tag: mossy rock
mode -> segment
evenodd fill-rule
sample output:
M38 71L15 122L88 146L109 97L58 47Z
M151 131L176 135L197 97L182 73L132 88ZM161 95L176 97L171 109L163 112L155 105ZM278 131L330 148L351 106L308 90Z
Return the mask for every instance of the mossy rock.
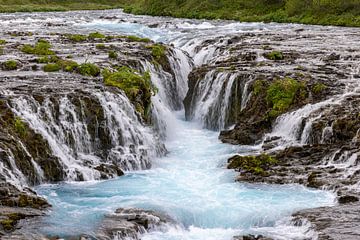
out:
M129 36L126 37L126 38L132 41L137 42L141 42L148 43L152 41L148 38L143 38L131 35Z
M111 51L108 53L108 57L111 59L117 59L118 57L118 56L117 52L113 51Z
M148 72L141 74L132 69L128 67L121 67L115 72L111 72L107 70L103 72L104 82L107 86L111 86L116 87L124 91L127 96L134 105L136 109L142 116L147 121L151 103L151 96L157 92L157 89L153 86L151 82L150 75Z
M284 56L282 52L278 51L271 51L273 52L264 53L264 55L263 56L268 59L271 60L275 61L284 60Z
M0 45L4 45L8 42L6 40L0 39Z
M43 68L44 72L56 72L61 70L61 66L59 64L55 63L48 63L50 64L46 64Z
M18 67L18 62L15 60L9 60L5 62L2 65L3 70L8 71L12 71L17 69Z
M106 37L105 35L98 32L93 32L95 33L90 33L88 36L89 39L105 39Z
M227 167L229 169L237 169L256 175L263 175L261 176L268 175L267 169L268 170L273 165L277 164L277 160L275 159L269 155L265 154L260 154L262 155L254 156L240 156L238 155L233 157L229 159L229 163Z
M33 46L28 44L22 46L21 51L27 54L42 55L54 55L55 53L51 50L50 50L52 46L51 45L48 41L41 39Z
M69 40L73 42L77 42L76 43L80 42L84 42L88 40L88 37L86 35L76 34L68 34L64 36L68 37L66 38Z
M90 76L94 77L99 76L101 72L100 68L96 65L91 63L83 63L76 68L76 72L82 75L86 76Z

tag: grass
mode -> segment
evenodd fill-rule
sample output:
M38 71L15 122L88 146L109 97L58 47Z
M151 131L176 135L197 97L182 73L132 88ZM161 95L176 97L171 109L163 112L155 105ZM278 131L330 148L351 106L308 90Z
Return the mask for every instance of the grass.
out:
M88 0L90 1L80 0L75 1L69 0L0 0L0 12L19 12L52 11L87 10L96 10L120 8L124 8L126 12L137 14L157 15L166 16L205 19L221 19L236 20L246 22L280 22L345 26L351 26L360 27L360 0L251 0L216 0L142 0Z
M61 66L57 63L48 63L50 64L46 64L43 68L44 72L56 72L61 70Z
M108 55L110 59L117 59L118 55L115 51L109 51Z
M0 45L4 45L8 42L6 40L0 39Z
M131 36L126 36L126 38L132 41L137 42L143 42L148 43L152 41L148 38L142 38L135 36L129 35Z
M23 138L27 136L27 129L24 122L23 121L20 117L16 117L14 121L14 128L16 132L17 132L19 136Z

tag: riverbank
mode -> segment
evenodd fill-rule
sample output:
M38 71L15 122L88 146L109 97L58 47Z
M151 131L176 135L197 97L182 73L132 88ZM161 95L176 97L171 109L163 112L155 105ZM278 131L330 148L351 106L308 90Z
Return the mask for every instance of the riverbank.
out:
M320 2L318 1L285 0L269 1L264 0L248 1L240 0L235 3L226 0L214 1L203 0L201 1L188 0L180 2L173 0L168 1L164 4L162 1L156 0L146 1L140 0L128 1L102 0L80 1L73 2L68 0L64 1L38 1L30 0L22 1L20 5L17 0L0 0L0 12L38 12L61 11L84 10L98 10L124 8L126 12L134 14L140 14L156 16L167 16L181 18L206 19L213 19L234 20L244 22L267 22L290 23L296 23L320 25L328 25L354 27L360 27L360 3L356 1L339 2L327 1Z

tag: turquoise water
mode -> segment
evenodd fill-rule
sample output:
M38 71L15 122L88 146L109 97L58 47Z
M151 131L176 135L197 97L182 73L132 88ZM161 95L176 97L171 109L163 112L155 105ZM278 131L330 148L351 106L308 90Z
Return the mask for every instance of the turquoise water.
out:
M85 233L92 233L105 213L111 212L120 207L136 207L160 211L169 215L179 223L179 227L171 228L166 232L156 232L146 235L143 239L229 239L237 233L262 232L267 232L277 225L277 221L289 215L299 209L309 208L333 204L334 196L328 192L307 189L301 186L295 185L282 186L253 184L242 184L234 181L236 173L225 168L227 159L236 152L257 151L249 147L237 147L219 143L218 133L198 128L197 124L185 122L179 116L173 124L172 134L166 143L169 152L168 156L154 161L154 167L150 170L128 173L124 176L113 180L98 182L74 183L68 183L57 185L44 185L37 188L38 193L46 196L53 206L52 212L45 222L44 232L56 235L64 236Z

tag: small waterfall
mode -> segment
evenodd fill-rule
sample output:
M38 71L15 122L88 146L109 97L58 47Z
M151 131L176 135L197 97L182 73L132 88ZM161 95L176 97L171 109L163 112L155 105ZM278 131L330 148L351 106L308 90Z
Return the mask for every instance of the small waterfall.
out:
M31 128L42 135L49 144L53 154L59 158L66 173L66 180L91 180L100 178L100 174L94 168L102 163L113 164L125 170L133 170L150 168L150 158L164 154L164 147L149 128L143 126L128 99L120 93L98 90L84 92L78 97L71 93L53 97L48 97L41 103L29 96L19 96L11 98L14 113L28 123ZM34 165L40 176L42 170Z
M239 73L235 73L227 71L210 70L212 71L207 72L204 77L200 77L196 76L196 82L194 87L185 100L187 104L186 108L187 112L186 116L188 120L194 120L199 122L206 128L216 130L224 129L236 122L237 116L241 109L241 108L246 106L248 95L248 86L251 81L247 75L242 75Z

